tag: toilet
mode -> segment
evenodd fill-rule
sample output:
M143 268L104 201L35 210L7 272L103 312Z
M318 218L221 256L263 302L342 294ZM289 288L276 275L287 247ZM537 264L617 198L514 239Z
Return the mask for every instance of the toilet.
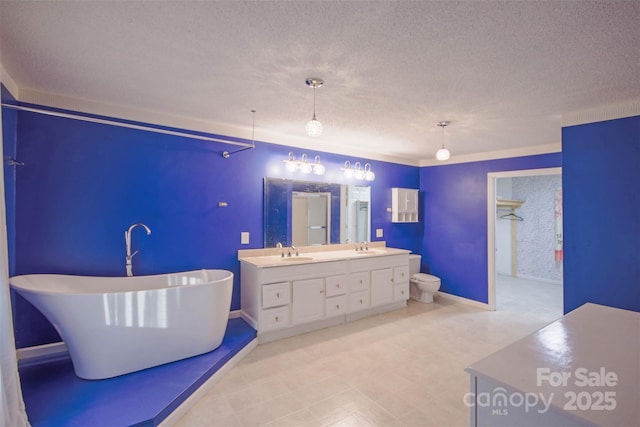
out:
M429 303L433 302L433 295L439 290L441 282L439 278L430 274L420 273L421 259L421 255L409 254L409 261L410 283L410 298L413 300L425 303Z

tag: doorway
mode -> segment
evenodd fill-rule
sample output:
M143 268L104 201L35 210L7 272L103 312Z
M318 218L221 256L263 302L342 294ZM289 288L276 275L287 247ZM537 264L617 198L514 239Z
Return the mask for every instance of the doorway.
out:
M541 312L558 317L562 315L562 236L561 167L531 170L509 171L488 174L488 200L487 204L488 232L488 304L490 309L500 311Z
M325 245L330 242L331 206L331 192L312 193L300 192L293 192L292 197L292 245L297 246Z

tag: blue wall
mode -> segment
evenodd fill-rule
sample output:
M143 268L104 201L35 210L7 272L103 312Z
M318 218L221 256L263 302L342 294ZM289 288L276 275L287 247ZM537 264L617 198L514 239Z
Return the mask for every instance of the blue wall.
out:
M291 150L299 157L301 149L257 142L255 148L223 158L222 151L235 151L232 146L132 129L68 119L21 111L17 115L17 155L25 165L16 170L16 234L15 274L46 273L116 276L125 275L123 233L132 223L143 222L152 229L150 237L138 228L133 235L133 248L141 251L134 259L134 273L138 275L154 274L201 268L224 268L235 273L232 309L239 309L240 299L238 250L263 247L263 177L270 176L303 179L300 174L285 173L283 160ZM407 227L390 224L391 186L418 188L419 168L368 160L376 174L376 179L372 184L372 229L383 228L385 239L388 245L418 251L420 247L420 227L417 223ZM14 321L18 348L60 340L53 327L25 300L14 293ZM306 151L310 157L320 154L327 170L324 181L344 183L340 169L345 160L366 160L339 155ZM240 231L250 231L250 245L240 245ZM227 208L217 207L220 201L228 202Z
M587 302L640 311L640 192L638 188L640 181L640 116L564 128L562 132L563 155L564 229L564 295L565 313Z
M12 166L8 164L7 159L10 158L16 159L17 131L17 111L9 108L2 108L3 154L3 165L5 188L6 219L7 225L7 239L9 259L9 276L13 275L15 268L15 186L16 166ZM0 85L2 103L11 103L16 104L15 99L3 85Z
M439 166L421 168L420 179L420 187L424 193L424 234L422 242L422 271L431 273L441 278L441 291L488 304L487 205L487 173L494 172L557 167L561 166L561 153L550 154Z

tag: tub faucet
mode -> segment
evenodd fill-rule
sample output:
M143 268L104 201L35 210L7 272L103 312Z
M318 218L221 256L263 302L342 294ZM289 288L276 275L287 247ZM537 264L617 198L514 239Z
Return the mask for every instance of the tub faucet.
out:
M125 233L126 255L126 271L127 277L133 277L132 266L132 261L133 257L139 252L137 250L131 254L131 234L133 229L139 226L144 228L147 232L147 236L151 234L151 230L145 224L139 223L131 225Z

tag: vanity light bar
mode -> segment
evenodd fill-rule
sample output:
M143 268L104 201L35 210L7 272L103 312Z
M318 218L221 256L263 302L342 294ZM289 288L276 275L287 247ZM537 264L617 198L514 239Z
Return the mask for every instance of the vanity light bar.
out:
M300 159L296 159L292 152L289 152L288 159L283 160L286 170L290 172L295 172L299 171L303 173L308 174L313 172L316 175L324 175L326 170L323 164L321 163L319 155L316 155L313 163L309 162L306 153L301 155Z
M365 163L364 168L362 168L361 163L357 160L353 166L351 166L350 161L346 160L344 164L344 167L340 169L343 170L344 176L347 178L354 178L358 180L373 181L375 178L375 173L371 170L371 166L369 163Z

